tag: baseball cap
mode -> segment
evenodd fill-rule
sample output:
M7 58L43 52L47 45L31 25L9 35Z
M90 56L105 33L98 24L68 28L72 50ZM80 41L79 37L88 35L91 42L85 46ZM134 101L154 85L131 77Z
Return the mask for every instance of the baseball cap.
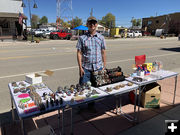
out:
M87 22L92 21L93 20L97 22L97 20L94 16L90 16L87 20Z

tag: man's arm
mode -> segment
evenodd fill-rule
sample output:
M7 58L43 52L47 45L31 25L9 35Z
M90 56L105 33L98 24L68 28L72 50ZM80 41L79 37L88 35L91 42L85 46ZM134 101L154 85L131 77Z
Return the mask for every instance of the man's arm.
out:
M79 68L79 73L81 78L84 74L84 71L82 67L82 54L80 50L77 50L77 60Z
M102 49L101 51L103 63L104 65L103 69L107 68L106 67L106 53L105 49Z

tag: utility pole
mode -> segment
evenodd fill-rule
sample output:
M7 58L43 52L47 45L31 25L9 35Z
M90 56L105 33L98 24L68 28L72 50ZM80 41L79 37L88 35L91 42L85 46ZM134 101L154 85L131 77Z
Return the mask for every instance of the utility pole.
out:
M90 16L93 16L93 8L91 8Z
M57 10L57 18L58 16L61 20L65 21L69 22L67 21L73 20L72 4L72 0L56 0Z

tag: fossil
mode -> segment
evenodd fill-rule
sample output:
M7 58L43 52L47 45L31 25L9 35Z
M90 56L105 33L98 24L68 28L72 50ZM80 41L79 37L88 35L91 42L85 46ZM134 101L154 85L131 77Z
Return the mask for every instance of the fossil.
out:
M130 82L127 83L128 86L132 86L134 84Z
M120 88L120 86L118 85L116 86L112 89L119 90Z
M86 97L90 97L91 95L91 93L88 93L87 95L86 93Z
M21 91L19 90L21 89L17 88L15 90L14 88L14 93L17 93Z
M16 82L13 82L11 83L13 87L18 87Z
M120 84L119 87L123 88L124 86L125 88L125 84Z
M27 86L26 85L24 82L20 82L19 85L23 86Z
M94 88L92 91L92 95L99 94Z
M106 90L107 92L111 92L112 91L112 87L107 87Z
M83 95L84 94L83 91L80 91L79 95Z

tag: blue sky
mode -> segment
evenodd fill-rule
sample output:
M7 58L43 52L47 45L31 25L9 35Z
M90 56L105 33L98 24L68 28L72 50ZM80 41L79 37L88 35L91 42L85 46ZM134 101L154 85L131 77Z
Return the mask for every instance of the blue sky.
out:
M180 0L72 0L72 5L73 17L78 17L82 19L84 24L85 24L87 18L90 16L91 8L93 8L93 16L94 16L98 19L100 19L108 13L112 13L116 18L116 26L123 26L127 27L131 25L130 21L133 17L137 19L142 18L153 16L157 16L176 12L180 12ZM31 0L31 10L32 14L35 14L39 16L39 17L46 16L48 17L48 22L55 22L57 17L56 10L56 0L35 0L36 4L37 3L38 7L37 9L33 9L32 7L34 3L34 0ZM29 11L28 6L25 7L27 8L24 8L24 12L29 18ZM24 3L27 5L27 1L28 0L24 0Z

